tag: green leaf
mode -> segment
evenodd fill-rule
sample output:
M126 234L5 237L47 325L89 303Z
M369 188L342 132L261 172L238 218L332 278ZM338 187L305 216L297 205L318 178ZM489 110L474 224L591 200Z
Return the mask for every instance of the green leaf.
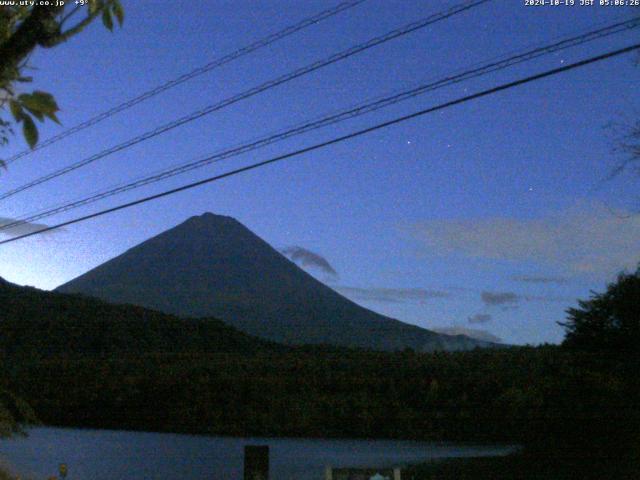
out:
M30 94L21 94L18 98L19 103L31 113L35 117L40 121L44 121L45 117L49 118L58 123L60 123L55 114L59 109L53 96L47 92L39 91L35 91Z
M38 131L36 126L31 117L24 115L23 120L24 125L23 126L23 133L26 140L30 147L30 148L34 148L37 143L38 139Z
M37 110L34 110L28 107L26 107L29 112L41 122L45 121L44 120L44 114L41 112Z
M124 10L119 0L113 0L113 2L112 9L113 13L117 19L120 26L122 26L124 19Z
M55 111L59 110L58 106L52 94L37 90L32 93L32 97L38 101L41 105L45 106L45 111Z
M113 30L113 20L110 12L106 7L103 11L102 18L103 23L105 27L111 31Z
M103 6L103 2L100 0L89 0L88 8L88 12L90 16L91 15L98 11Z
M19 95L18 100L27 108L31 111L35 111L43 113L55 112L59 110L54 98L51 94L41 91L35 91L30 94L23 94Z
M16 122L20 122L23 118L25 115L23 111L22 107L18 101L14 100L10 100L10 109L13 116Z
M61 125L61 123L59 119L57 117L54 112L47 112L46 111L45 116L52 120L59 125Z

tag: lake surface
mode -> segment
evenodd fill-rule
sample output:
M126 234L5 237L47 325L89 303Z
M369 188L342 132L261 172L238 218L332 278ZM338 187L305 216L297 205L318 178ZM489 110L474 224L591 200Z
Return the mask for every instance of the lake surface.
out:
M28 437L0 441L0 456L10 468L32 479L44 479L57 474L59 463L67 463L69 471L67 480L131 480L170 479L193 480L242 480L244 445L270 445L271 480L323 480L325 466L342 467L389 467L421 462L436 458L503 455L512 451L513 447L470 445L459 445L443 443L381 440L335 440L313 439L212 437L138 432L49 428L31 429Z

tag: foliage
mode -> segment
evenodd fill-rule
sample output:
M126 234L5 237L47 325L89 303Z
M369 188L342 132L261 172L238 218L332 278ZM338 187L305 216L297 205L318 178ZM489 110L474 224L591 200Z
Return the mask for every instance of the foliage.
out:
M568 310L568 321L560 324L566 328L565 345L571 349L593 354L601 354L603 360L613 367L617 364L628 364L630 360L637 360L640 341L640 267L635 273L631 274L624 273L619 275L616 282L608 285L606 292L599 294L594 293L590 299L579 302L579 308L572 308Z
M557 347L487 350L469 352L424 354L409 352L388 353L324 346L292 348L256 339L212 319L182 319L137 307L111 304L85 297L47 292L4 284L0 286L3 319L0 325L0 350L5 368L0 370L14 390L29 399L42 421L49 424L204 433L316 436L381 437L521 440L528 424L535 421L539 393L536 384L547 372L564 370L565 356Z
M592 293L591 299L579 301L579 308L569 308L567 321L561 324L566 328L566 336L563 345L571 355L571 376L562 380L570 383L571 396L556 396L557 411L564 415L552 437L586 455L602 458L604 462L614 456L618 463L625 461L640 467L640 383L637 376L640 360L640 268L634 273L621 273L615 282L608 285L604 293ZM575 416L565 416L566 412L571 412Z
M34 410L23 399L15 395L5 388L0 388L0 438L23 434L25 432L24 427L38 423Z
M511 384L524 397L536 395L528 384L546 354L555 357L554 362L563 362L557 348L552 351L524 350L438 354L419 354L410 358L401 353L368 352L353 350L338 351L325 347L310 349L300 348L278 352L243 353L219 352L186 354L154 353L100 356L56 355L38 359L31 357L11 358L16 366L10 373L11 384L27 397L46 424L82 427L129 429L215 434L338 437L522 441L539 413L524 402L520 410L503 412L505 385ZM490 382L482 384L483 377L488 369L503 369ZM430 386L435 379L441 386L437 395L430 395ZM509 367L514 364L526 367L518 370Z
M466 352L419 353L408 351L390 353L327 346L287 347L250 337L214 319L183 319L133 306L108 304L88 297L47 292L0 282L0 301L3 307L0 329L0 375L8 389L28 399L43 423L61 426L166 431L189 433L240 435L390 438L511 442L525 445L528 459L514 461L536 465L537 478L555 478L552 472L610 472L623 465L627 447L636 433L637 397L632 397L626 377L608 368L594 368L602 364L581 361L584 352L568 345L475 350ZM477 471L505 468L509 465L493 464Z
M33 5L29 2L17 2L13 5L0 6L0 144L6 144L13 133L12 122L21 125L24 137L32 149L38 141L38 131L35 120L42 122L47 118L58 123L56 113L59 109L52 95L41 91L36 91L29 93L19 93L21 85L32 81L32 77L25 75L24 71L29 68L28 63L29 56L37 47L50 48L60 45L81 32L96 18L100 16L105 27L112 31L114 16L120 25L124 19L124 12L119 0L85 0L73 7L65 5L64 2L45 2L49 5ZM9 109L12 119L4 114Z

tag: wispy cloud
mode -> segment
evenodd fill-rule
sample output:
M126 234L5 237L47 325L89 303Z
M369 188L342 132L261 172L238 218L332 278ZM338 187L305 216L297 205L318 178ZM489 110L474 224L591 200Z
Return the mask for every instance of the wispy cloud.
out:
M12 224L19 221L18 219L7 217L0 217L0 235L11 237L15 237L39 231L48 227L46 224L23 222L7 228L2 228L3 226ZM46 233L53 233L56 231L54 230Z
M280 252L292 261L304 267L315 268L332 277L338 277L336 270L331 265L326 258L314 252L299 246L289 246L280 250Z
M471 323L485 323L490 322L493 318L491 314L483 313L478 313L468 317L468 322Z
M560 285L569 283L569 279L565 277L559 276L533 276L521 275L512 277L513 280L518 282L540 284L555 284Z
M512 305L518 303L522 297L512 292L493 292L483 291L481 294L481 298L485 305L490 306Z
M460 256L466 258L534 263L542 266L559 268L568 275L590 273L611 275L625 268L634 268L640 258L640 215L630 215L626 212L612 212L610 208L600 203L581 203L571 208L543 217L530 219L501 217L470 219L428 220L412 225L409 230L420 242L428 254L442 256Z
M464 327L454 326L452 327L441 327L433 328L430 330L440 333L448 335L464 335L478 340L491 342L498 343L502 343L503 339L485 330L466 328Z
M436 298L446 298L451 296L449 292L419 288L364 288L344 286L340 286L335 289L347 297L356 300L383 303L399 303L416 302L421 303Z
M524 301L555 302L560 302L564 303L573 301L574 299L555 296L533 295L520 294L513 292L500 292L482 291L480 296L483 303L488 307L500 307L508 309L516 306L520 303Z

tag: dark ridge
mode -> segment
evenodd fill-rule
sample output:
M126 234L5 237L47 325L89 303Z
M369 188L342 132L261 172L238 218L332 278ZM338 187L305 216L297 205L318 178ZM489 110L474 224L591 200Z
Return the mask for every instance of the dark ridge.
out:
M2 310L0 317L0 352L5 355L35 358L65 355L105 356L163 354L199 354L228 353L251 354L268 351L283 351L287 348L245 334L219 320L211 318L195 319L184 319L132 305L112 305L98 299L84 296L42 291L32 287L21 287L2 280L0 284L0 303Z

